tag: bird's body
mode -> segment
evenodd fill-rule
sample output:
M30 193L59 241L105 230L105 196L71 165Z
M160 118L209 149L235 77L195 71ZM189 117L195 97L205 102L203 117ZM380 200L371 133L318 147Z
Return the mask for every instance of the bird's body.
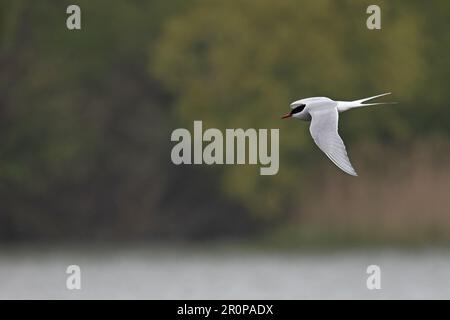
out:
M292 117L300 120L311 121L310 130L311 135L317 145L328 157L332 162L342 170L350 175L357 176L357 174L350 162L344 143L338 133L338 123L339 113L355 108L373 105L384 104L386 103L363 103L369 100L386 95L391 94L389 93L379 95L354 101L335 101L326 97L314 97L298 100L291 103L291 112L282 117L285 118Z

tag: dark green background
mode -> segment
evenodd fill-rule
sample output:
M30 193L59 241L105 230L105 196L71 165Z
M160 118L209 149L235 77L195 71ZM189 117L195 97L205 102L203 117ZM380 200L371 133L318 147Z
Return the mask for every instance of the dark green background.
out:
M450 6L449 1L242 1L75 1L82 9L82 31L69 31L66 27L66 7L74 2L1 0L0 9L0 241L105 241L114 240L185 241L254 238L281 245L322 244L446 244L450 239L450 147L449 34ZM257 166L175 166L170 162L171 131L182 126L192 130L193 120L202 120L205 128L280 128L280 171L278 175L261 177ZM352 161L360 176L356 178L345 175L332 165L313 143L306 123L279 120L291 101L310 96L327 96L339 100L352 100L390 91L399 104L351 111L341 117L340 130ZM382 9L382 30L369 31L366 27L366 7L377 3Z

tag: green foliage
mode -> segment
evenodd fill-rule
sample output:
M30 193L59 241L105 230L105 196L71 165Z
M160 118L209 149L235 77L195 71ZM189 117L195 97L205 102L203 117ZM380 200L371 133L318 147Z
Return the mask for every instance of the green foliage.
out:
M316 157L308 154L320 155L312 144L306 124L279 121L279 116L285 112L291 101L310 96L326 96L343 100L350 100L390 91L394 93L391 97L402 104L361 112L355 111L342 121L342 129L350 146L361 138L384 135L391 141L403 142L414 139L416 128L410 119L419 117L416 113L429 111L418 108L429 98L422 92L431 84L426 82L431 67L426 55L432 40L424 22L431 18L423 15L423 5L406 6L399 2L386 1L382 3L382 31L368 31L365 21L368 2L336 1L327 0L313 1L275 1L265 0L253 2L243 1L203 1L167 22L151 68L176 96L175 113L181 124L188 126L195 120L202 119L206 125L221 128L249 127L281 129L281 156L280 173L274 177L260 177L254 168L241 167L225 168L221 174L224 190L244 203L256 214L281 214L285 208L294 205L307 185L303 182ZM433 86L444 88L444 84L433 80ZM441 1L440 6L449 6ZM449 128L439 128L447 132Z
M82 9L82 31L68 31L65 26L67 1L3 0L0 5L0 238L9 240L45 237L93 237L116 236L188 237L189 232L205 237L219 234L227 225L237 232L249 231L242 225L261 226L260 221L281 221L293 213L311 185L311 178L325 161L312 142L306 123L279 120L291 101L308 96L327 96L338 99L355 99L389 91L398 105L351 112L342 117L341 130L349 149L373 140L393 147L411 144L424 135L440 135L447 139L450 131L449 84L449 34L450 5L449 1L379 1L382 11L382 31L367 31L365 10L372 1L333 0L301 1L294 0L176 1L76 1ZM231 128L280 128L280 172L277 176L261 177L256 166L232 166L196 168L175 167L170 164L170 130L180 126L191 128L193 120L204 120L204 127Z
M24 239L38 235L46 237L82 237L87 234L94 235L101 230L105 233L132 233L136 236L151 229L155 215L148 214L157 206L167 187L168 177L160 173L166 171L166 134L168 122L159 106L164 104L164 93L147 73L148 48L153 44L162 21L181 6L168 6L165 1L141 2L77 1L82 10L82 31L70 31L65 27L66 9L70 2L39 1L7 1L1 3L2 21L0 64L2 68L0 75L0 195L1 199L0 238ZM133 222L124 223L128 216Z

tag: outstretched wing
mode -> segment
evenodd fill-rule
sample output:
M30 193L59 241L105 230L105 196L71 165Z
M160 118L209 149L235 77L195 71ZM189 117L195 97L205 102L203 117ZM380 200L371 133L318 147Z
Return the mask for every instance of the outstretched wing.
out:
M312 118L310 128L310 132L316 144L329 158L332 162L342 170L350 175L357 176L356 172L351 164L347 154L346 148L341 138L338 133L338 112L336 106L332 104L328 104L312 109L310 112Z

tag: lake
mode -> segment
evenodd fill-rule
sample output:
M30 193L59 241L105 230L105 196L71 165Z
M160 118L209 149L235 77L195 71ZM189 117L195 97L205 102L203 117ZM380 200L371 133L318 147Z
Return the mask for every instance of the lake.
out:
M260 249L254 250L171 248L108 248L88 249L64 248L23 249L8 248L0 251L0 299L313 299L317 298L328 299L450 299L450 251L441 249L401 250L333 250L313 252L265 252ZM67 290L66 285L66 267L75 264L81 267L81 290ZM381 270L381 290L369 290L366 286L367 275L366 270L369 265L378 265Z

